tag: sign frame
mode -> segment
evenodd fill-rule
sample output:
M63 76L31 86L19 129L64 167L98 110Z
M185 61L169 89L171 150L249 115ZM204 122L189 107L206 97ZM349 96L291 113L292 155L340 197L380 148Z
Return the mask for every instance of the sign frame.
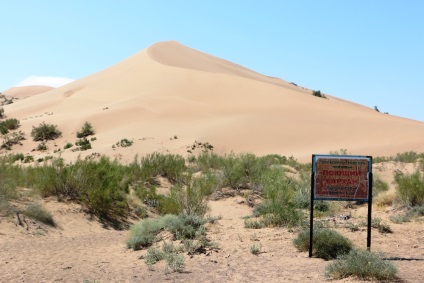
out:
M311 179L311 197L310 220L310 232L309 257L312 257L313 239L313 220L314 200L343 201L359 201L368 202L367 249L370 250L371 244L372 186L373 175L372 172L372 156L348 155L334 155L312 154Z

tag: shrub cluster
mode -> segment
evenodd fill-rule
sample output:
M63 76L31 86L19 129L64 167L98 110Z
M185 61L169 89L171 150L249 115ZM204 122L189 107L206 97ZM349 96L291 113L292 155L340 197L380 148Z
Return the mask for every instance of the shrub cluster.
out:
M19 128L20 124L20 121L14 118L10 118L12 119L7 119L3 121L0 122L0 133L4 135L5 134L9 133L10 130L14 130Z
M340 279L352 276L362 280L374 280L391 282L397 278L397 269L394 265L377 254L372 253L364 250L353 250L346 254L341 256L334 262L327 266L326 271L326 276L332 279Z
M409 175L397 174L395 176L395 180L397 188L398 195L401 200L405 205L412 206L419 206L424 205L424 174L418 170L414 173Z
M351 242L336 231L325 228L315 228L313 232L312 254L318 258L322 258L326 260L334 259L340 256L348 253L352 250L353 246ZM310 235L310 230L305 230L301 232L297 236L292 242L299 251L309 251Z
M78 139L79 138L83 138L92 135L96 134L95 133L93 126L89 122L85 122L83 126L82 127L81 131L78 131L76 135Z
M60 137L63 133L59 130L58 130L56 125L48 124L44 122L37 127L33 127L32 131L31 132L31 137L32 135L34 141L42 141L53 140Z

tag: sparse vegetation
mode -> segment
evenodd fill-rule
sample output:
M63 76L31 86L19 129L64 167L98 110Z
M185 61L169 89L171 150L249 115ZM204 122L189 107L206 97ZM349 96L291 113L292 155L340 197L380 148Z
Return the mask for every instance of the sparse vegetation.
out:
M7 119L3 121L0 122L0 133L4 135L5 134L9 133L10 130L14 130L18 129L20 125L20 121L14 118L10 118L12 119Z
M313 90L312 93L312 95L318 97L322 98L326 98L327 97L323 94L322 94L320 90Z
M96 134L95 133L93 126L89 122L85 122L83 126L82 127L81 131L77 132L76 136L78 137L76 138L83 138L92 135Z
M339 258L326 267L326 276L332 279L340 279L348 277L355 277L361 280L376 280L380 281L391 282L396 279L397 269L394 265L377 254L372 253L364 250L352 250L349 254L340 256Z
M31 137L32 135L34 141L42 141L53 140L57 138L61 137L62 133L57 127L56 125L48 124L44 122L37 127L33 127L32 131L31 132Z
M424 174L418 170L414 173L409 175L399 174L395 174L395 180L397 188L398 195L400 199L405 205L410 206L419 206L424 205Z
M313 234L313 242L312 246L313 248L312 253L315 257L322 258L326 260L334 259L340 256L348 253L352 250L353 246L351 242L336 231L325 228L315 228ZM294 246L300 251L309 251L310 233L309 228L299 233L297 237L293 241Z
M41 222L50 226L54 227L57 225L56 224L53 218L52 214L45 209L38 203L31 203L31 204L27 206L25 210L22 211L23 214L31 218Z
M81 139L80 139L75 142L75 145L78 147L74 149L75 151L78 150L84 151L92 148L90 141L86 138L85 137Z

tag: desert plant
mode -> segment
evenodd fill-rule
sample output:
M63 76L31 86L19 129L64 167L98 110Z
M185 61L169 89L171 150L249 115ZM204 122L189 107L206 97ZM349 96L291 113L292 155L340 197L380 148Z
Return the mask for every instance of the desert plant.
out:
M2 107L0 107L0 119L3 119L5 116L4 108Z
M19 120L12 118L13 119L8 119L0 122L0 133L2 134L6 134L10 131L8 130L14 130L19 128L20 124Z
M252 255L257 255L261 253L262 247L263 246L259 245L253 244L250 248L250 253L254 254Z
M45 142L41 142L41 143L37 145L36 150L39 151L45 151L47 150L47 146Z
M362 250L351 250L348 254L340 256L339 258L326 267L326 276L332 279L340 279L352 276L362 280L376 280L380 281L391 282L396 279L397 269L394 265L377 254Z
M22 131L17 131L19 132L14 132L6 134L2 136L2 142L0 146L0 148L5 148L3 149L11 150L13 145L20 144L21 144L21 141L25 139L24 134Z
M65 144L64 149L68 149L72 147L73 145L73 144L68 142L67 144L66 142L66 146Z
M57 225L56 224L53 218L52 214L45 209L38 203L31 203L31 204L27 206L25 210L22 211L22 213L31 218L41 222L50 226L54 227Z
M378 229L379 232L383 234L388 233L393 233L392 229L391 228L388 224L383 222L381 218L373 218L371 222L371 227L377 229Z
M91 145L90 141L86 138L85 137L81 139L80 139L75 142L75 145L79 147L77 148L82 151L84 151L92 148Z
M326 98L324 94L322 94L320 90L313 90L312 93L312 95L318 97L322 98Z
M164 227L163 222L157 219L143 219L138 223L132 226L130 231L130 235L126 243L128 248L132 248L134 250L138 250L150 246L158 239L156 238L159 233Z
M314 256L327 260L334 259L341 255L349 253L352 248L352 243L347 239L337 232L326 228L315 228L313 232L313 248L312 252ZM300 232L296 238L293 241L294 246L300 251L309 251L310 235L310 230L305 230Z
M34 127L33 128L31 132L31 136L32 136L34 141L42 141L53 140L60 137L63 133L59 130L58 130L56 125L48 124L44 122L37 127L32 126Z
M133 143L133 141L131 140L126 139L128 138L124 138L122 139L115 144L116 146L121 147L128 147L132 145Z
M408 222L414 219L418 219L420 217L424 216L424 205L420 205L422 206L417 206L410 208L405 212L404 213L399 215L393 216L390 219L391 221L398 224L406 222Z
M92 135L96 134L95 133L93 126L89 122L85 122L83 126L82 127L81 131L77 132L76 134L77 138L83 138Z
M185 267L185 263L184 256L180 254L172 253L165 257L166 263L167 261L167 266L165 270L165 273L169 273L168 269L169 270L170 269L174 272L178 272L180 273L184 271Z
M147 250L147 253L144 258L145 263L149 266L153 265L158 262L164 259L164 255L163 251L157 248L152 247Z
M409 174L404 175L402 174L396 174L395 179L398 195L402 202L407 205L414 206L420 206L424 204L424 174L418 170L414 173L409 175Z
M377 175L374 174L373 177L373 197L374 197L380 194L380 193L388 191L389 187L389 185L385 182Z

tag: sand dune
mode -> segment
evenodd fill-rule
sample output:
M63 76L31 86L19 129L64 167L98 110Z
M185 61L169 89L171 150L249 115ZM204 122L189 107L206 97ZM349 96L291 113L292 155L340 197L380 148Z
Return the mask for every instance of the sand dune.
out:
M346 148L350 153L369 155L390 155L409 150L424 151L424 123L380 113L367 107L328 95L326 99L313 96L310 90L299 87L279 79L265 76L233 63L195 50L173 41L155 44L111 67L62 87L45 92L5 107L8 116L20 118L23 130L29 135L32 128L42 122L57 124L64 137L55 144L60 147L68 141L72 142L76 140L75 134L86 120L92 123L97 132L97 139L93 144L93 149L82 154L96 152L119 156L130 160L135 153L143 154L154 151L186 153L186 147L197 141L208 142L214 146L216 152L252 152L260 155L274 153L296 157L300 160L309 161L311 154ZM134 144L131 148L113 150L111 145L123 138L134 139ZM28 138L21 150L35 147ZM68 152L61 155L71 158L79 154Z
M7 97L11 97L20 99L25 98L45 92L54 89L53 87L39 85L35 85L33 86L29 86L13 87L1 93Z

